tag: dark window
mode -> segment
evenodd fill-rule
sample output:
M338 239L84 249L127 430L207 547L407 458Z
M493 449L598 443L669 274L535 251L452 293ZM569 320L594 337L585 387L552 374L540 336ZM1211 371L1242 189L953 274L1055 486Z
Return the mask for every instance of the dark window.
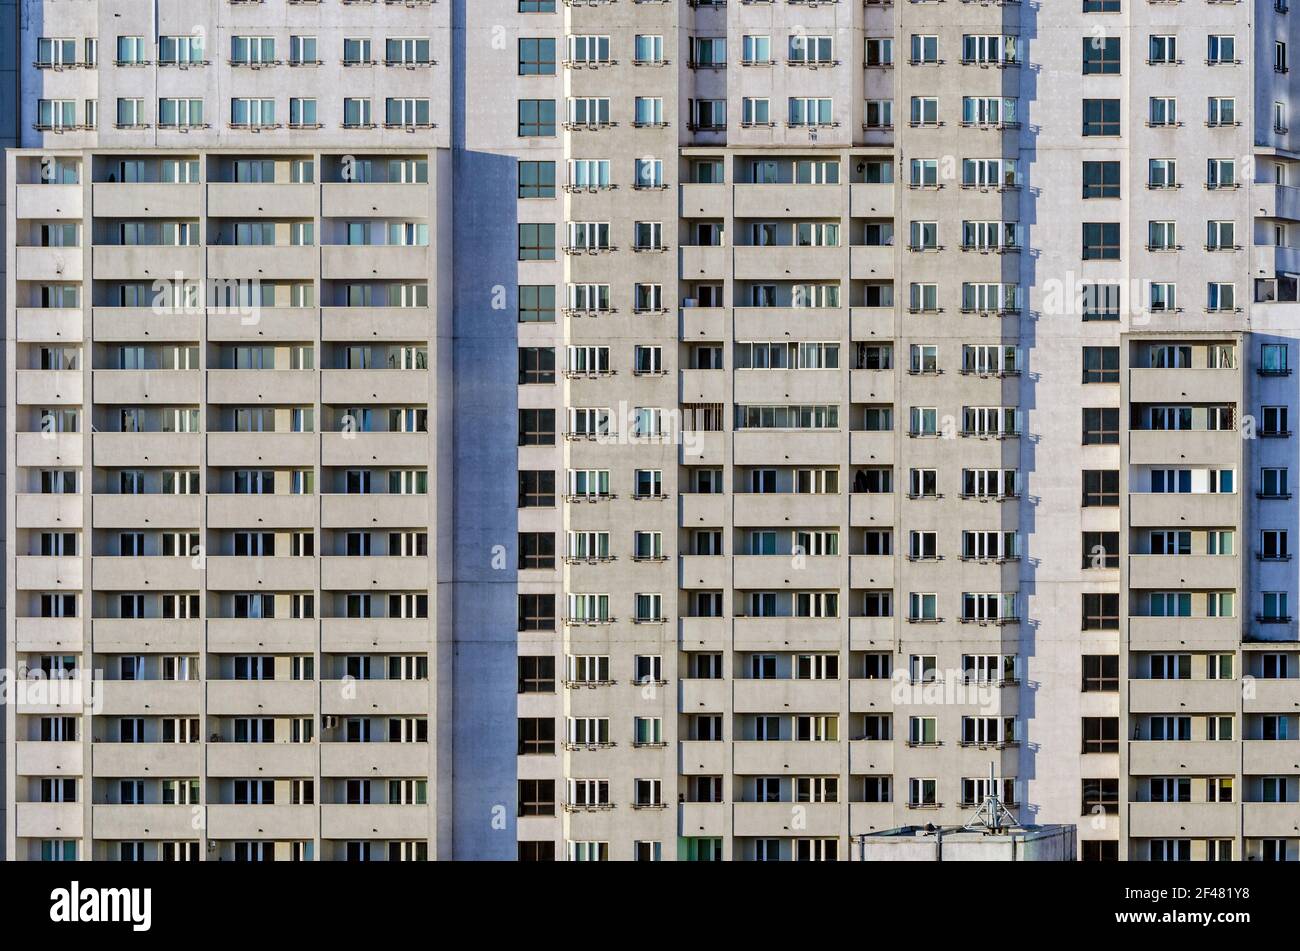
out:
M550 779L526 779L518 781L518 813L519 817L534 816L553 816L555 812L555 781Z
M1117 445L1119 441L1119 408L1083 408L1082 413L1082 445Z
M1117 717L1086 717L1082 719L1083 753L1117 753L1119 746L1119 722Z
M531 508L535 507L550 508L555 506L555 472L551 470L521 470L519 474L518 508Z
M555 319L555 287L551 285L519 285L518 290L518 322L544 322L553 323Z
M555 631L555 596L551 594L519 594L518 599L518 631Z
M550 446L555 444L555 409L526 408L519 410L518 446Z
M549 694L555 692L555 658L550 655L527 655L518 657L518 693L523 694L530 693Z
M522 862L555 861L555 841L519 841L518 846L518 860ZM537 0L537 2L552 2L552 0ZM521 11L523 3L527 0L521 0Z
M518 135L522 137L554 137L556 133L556 100L525 99L518 102Z
M1116 222L1085 222L1082 226L1082 260L1120 260L1120 225Z
M1090 36L1083 39L1082 71L1084 75L1112 75L1121 73L1120 41L1119 37L1098 37Z
M1119 593L1084 593L1082 597L1082 630L1119 630Z
M555 534L548 532L522 532L518 534L519 569L550 569L555 567Z
M1084 507L1111 507L1119 505L1119 470L1083 470L1083 496L1082 503Z
M1102 284L1085 284L1082 289L1081 311L1083 321L1116 321L1120 320L1121 296L1121 286L1116 283L1106 283Z
M556 180L555 163L551 161L519 161L518 166L518 198L554 198L556 194Z
M556 42L554 38L519 38L518 43L518 75L554 75L556 71Z
M1083 112L1082 135L1087 136L1117 136L1121 134L1121 114L1120 99L1083 99Z
M518 226L518 261L534 260L555 260L555 223L525 223Z
M1104 198L1121 198L1121 167L1119 161L1083 161L1083 199Z
M1119 539L1118 532L1083 532L1082 537L1082 565L1083 569L1102 568L1119 568Z
M518 351L518 384L549 384L555 382L555 349L551 347L520 347Z
M518 718L518 755L554 754L555 750L555 722L553 718Z
M1118 840L1082 840L1081 860L1086 861L1118 861Z
M544 13L556 11L556 0L518 0L518 12L525 13ZM1118 0L1111 1L1118 3Z
M1116 13L1121 12L1121 0L1083 0L1083 13Z
M1119 656L1115 654L1103 654L1101 655L1083 655L1082 660L1082 692L1114 692L1119 690Z
M1117 778L1082 779L1081 815L1086 816L1102 814L1116 815L1119 811L1119 794Z
M1082 351L1083 383L1116 383L1120 382L1119 367L1119 347L1103 347L1085 346Z

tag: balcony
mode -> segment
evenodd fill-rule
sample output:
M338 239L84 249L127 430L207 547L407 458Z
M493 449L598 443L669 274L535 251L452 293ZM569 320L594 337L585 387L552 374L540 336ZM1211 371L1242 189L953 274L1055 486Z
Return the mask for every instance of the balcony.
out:
M152 281L171 281L181 279L197 280L204 275L203 260L203 249L197 246L147 245L95 245L92 250L92 273L95 280ZM249 272L238 276L249 277Z
M840 618L753 617L736 617L733 621L733 649L737 651L776 651L796 649L814 651L838 651L842 644L847 620Z
M839 403L845 398L842 372L838 370L743 369L734 372L735 402L760 404L780 400L787 400L793 403Z
M245 246L213 245L207 248L207 276L215 280L314 280L319 270L319 249L314 246L249 245Z
M838 589L846 582L844 559L838 556L752 555L738 555L732 558L733 586L738 589Z
M1204 464L1229 465L1240 460L1242 453L1242 435L1234 430L1201 430L1179 431L1157 430L1130 430L1129 435L1129 465L1149 465Z
M269 183L208 183L207 188L207 207L226 218L291 218L314 219L317 213L317 186L313 184Z
M251 402L284 405L315 404L317 396L317 374L309 370L244 370L216 369L207 371L208 400L209 404L232 404L245 405Z
M19 555L16 559L16 568L15 587L19 590L67 591L80 591L82 584L82 566L83 560L79 557L54 557Z
M1246 775L1295 775L1300 772L1300 740L1279 740L1275 741L1247 739L1242 744L1242 761L1241 772Z
M733 832L734 836L783 837L788 835L839 837L841 827L840 820L842 808L838 803L803 803L781 802L764 803L750 802L738 802L733 804ZM796 810L800 822L796 825Z
M320 686L321 710L324 715L351 716L406 716L423 713L434 708L434 686L431 680L388 680L340 681L322 680ZM427 639L422 648L429 647Z
M49 839L78 838L83 835L84 804L78 803L55 803L19 802L15 804L16 817L14 834L20 838Z
M201 400L201 375L198 371L178 370L94 370L92 374L94 402L102 404L140 405L147 402L165 405L197 405Z
M424 651L429 649L434 639L432 622L426 619L374 618L364 619L326 618L321 620L321 651L337 653L374 651L393 652Z
M787 217L840 219L843 214L844 191L840 185L785 184L738 184L733 186L734 217L766 219Z
M157 432L134 433L100 433L92 436L93 465L112 468L125 468L145 466L153 467L196 468L200 463L200 434L191 433Z
M320 622L313 619L280 618L266 619L210 618L207 622L207 650L212 653L252 653L311 654L315 649Z
M1175 711L1186 714L1219 713L1235 710L1241 693L1241 682L1233 680L1174 680L1130 679L1129 684L1129 709L1132 714L1165 714Z
M430 434L421 432L410 433L392 432L327 432L321 434L321 463L327 466L361 466L368 465L428 467L429 463L431 442Z
M44 406L52 405L73 405L82 403L82 373L78 371L28 370L16 370L16 379L17 404Z
M321 762L321 775L325 777L347 778L361 776L376 778L387 777L399 778L426 775L437 769L434 762L436 747L433 743L388 743L384 742L358 743L329 742L320 744Z
M734 465L778 465L785 464L816 465L834 465L842 460L844 432L836 430L809 431L772 430L738 430L734 435Z
M317 510L322 501L313 495L277 495L213 494L206 497L208 528L213 529L299 529L311 527L315 523Z
M1242 619L1234 617L1133 617L1128 618L1129 650L1162 650L1178 648L1233 650L1240 643L1242 631Z
M430 563L427 557L386 557L380 556L356 557L328 556L320 559L320 587L327 591L394 590L423 590L433 587L434 581L430 575Z
M130 557L106 555L92 557L91 562L92 586L98 591L197 591L204 587L201 569L202 563L187 555L173 556Z
M14 248L15 268L14 276L19 281L34 281L68 283L81 282L83 272L83 250L78 247L40 247L20 246Z
M150 653L164 650L196 654L200 652L204 639L204 622L200 620L184 620L157 618L138 619L96 618L91 620L91 637L94 650L104 653Z
M891 588L895 586L895 573L896 560L893 556L863 555L852 555L850 559L849 587L853 589L874 589Z
M893 183L850 183L849 188L849 196L850 214L854 217L890 218L895 216L894 187Z
M420 246L349 246L328 245L320 248L321 275L328 279L381 280L428 279L433 273L431 248Z
M431 521L428 495L375 494L357 495L327 494L321 496L321 526L325 528L395 528L428 526Z
M680 276L683 281L702 280L722 280L732 272L732 248L720 245L685 245L680 248Z
M98 182L93 184L91 192L93 215L99 218L117 218L134 219L154 217L173 219L198 219L202 213L202 186L198 184L178 183L114 183ZM222 205L211 205L218 209Z
M426 805L391 805L386 803L365 805L321 804L321 834L322 838L347 839L427 839L430 833L430 807Z
M842 523L847 496L842 494L771 493L735 493L734 498L734 521L737 527L773 527L786 525L803 527L826 526L837 526Z
M312 839L316 833L317 807L296 805L251 805L213 804L206 807L208 837L218 839L272 838L281 839Z
M731 248L734 258L734 278L738 280L770 281L774 279L802 280L837 279L843 274L845 253L843 247L804 247L791 245L757 246L741 246ZM693 279L695 274L683 270L684 278Z
M735 774L758 775L823 775L843 773L847 765L844 744L835 742L790 741L754 741L738 740L733 743L734 769Z
M206 435L209 459L228 467L283 467L311 469L317 458L318 435L311 433L274 432L214 432Z
M351 183L327 183L322 186L322 218L395 218L405 220L430 218L430 185L399 183Z
M680 198L681 216L687 218L724 218L729 216L730 190L725 184L688 184L680 185Z
M1233 803L1182 803L1132 802L1128 804L1129 816L1128 835L1135 837L1162 838L1187 836L1225 838L1239 835L1237 806Z
M56 308L16 307L16 339L21 342L48 341L66 343L80 342L83 338L83 313L78 309Z
M1237 404L1244 399L1242 375L1238 371L1219 369L1193 369L1189 368L1171 369L1130 368L1128 398L1131 402L1148 403L1176 403L1182 400L1193 399L1199 402L1222 404Z
M57 742L20 740L11 748L15 750L15 775L21 776L74 776L83 773L83 744L79 742Z
M207 763L208 778L243 778L267 775L306 777L314 775L319 758L319 747L315 744L278 742L274 743L224 743L209 743L203 747Z
M97 342L106 343L117 342L138 343L144 340L159 344L170 343L197 343L201 337L201 316L197 313L156 311L147 307L107 307L99 306L92 310L93 333Z
M200 834L193 826L195 811L193 806L149 804L141 805L120 805L105 804L92 806L91 817L92 826L91 835L96 839L194 839Z
M841 709L842 680L755 679L739 678L733 681L733 709L735 713L773 714L778 713L826 713L837 712Z
M438 321L432 308L424 307L353 307L327 306L321 308L320 327L322 340L353 342L365 340L375 343L386 341L408 342L429 339L438 333Z
M1209 527L1232 526L1240 523L1240 498L1239 494L1213 493L1184 494L1163 493L1129 493L1129 521L1131 526L1160 528L1181 527ZM1228 456L1217 461L1228 465L1236 456ZM1177 460L1169 459L1167 463L1174 464Z
M206 318L208 339L210 343L255 341L262 344L277 341L296 342L314 339L321 325L321 312L317 308L301 307L258 307L242 312L235 308L230 312L210 312ZM213 375L245 371L214 370L209 373L210 387ZM214 399L210 389L209 401L220 402ZM316 377L309 370L305 375Z
M185 744L171 743L112 743L102 742L93 744L91 748L92 772L96 778L158 778L199 777L202 771L203 745L196 743Z
M53 219L79 219L83 217L83 186L79 184L34 184L26 183L15 185L15 218L19 220L28 219L48 220Z
M16 450L16 466L21 467L80 467L83 462L84 435L79 433L61 433L47 434L39 432L18 432L14 434Z
M19 617L14 620L16 651L70 653L80 653L83 648L83 633L82 620L78 618L51 618Z
M1128 741L1130 775L1235 775L1240 761L1239 749L1236 743L1222 741Z
M877 245L873 246L855 245L850 248L850 278L861 280L878 280L890 278L895 274L895 249L893 245Z
M250 681L210 680L206 682L207 715L232 717L245 716L285 717L296 716L314 716L317 707L318 687L316 681Z
M849 771L854 774L874 775L892 773L894 769L894 742L890 740L851 740L849 744Z
M1242 834L1247 837L1265 837L1274 838L1293 837L1300 833L1300 804L1293 802L1276 803L1260 802L1244 802L1242 806Z
M726 803L708 803L688 802L678 804L678 821L679 835L690 837L725 837L729 807Z
M1164 589L1213 589L1224 586L1236 587L1241 564L1236 557L1217 555L1129 555L1128 585L1133 588Z
M432 402L437 390L431 386L431 374L421 370L378 369L374 370L324 370L321 374L321 399L323 403L342 405L362 405L371 403L398 405L414 402L422 404Z
M315 558L286 556L278 557L252 557L209 555L204 562L207 570L206 587L214 591L254 591L258 590L285 591L309 591L315 588L319 575L319 566Z
M731 394L732 382L729 374L721 370L694 370L686 369L680 371L680 390L682 403L729 403L733 400Z
M135 681L105 680L98 683L103 699L102 716L193 716L202 713L202 683L198 681Z

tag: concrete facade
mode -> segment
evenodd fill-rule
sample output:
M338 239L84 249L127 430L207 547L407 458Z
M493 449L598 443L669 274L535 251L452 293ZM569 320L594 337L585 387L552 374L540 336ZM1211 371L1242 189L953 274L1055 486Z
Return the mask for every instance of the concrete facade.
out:
M903 826L959 826L987 794L988 775L1023 824L1076 826L1081 858L1298 858L1297 657L1291 480L1300 158L1290 127L1292 12L1281 2L1087 0L1068 9L1010 2L530 0L395 2L45 0L21 4L17 145L6 157L6 667L103 673L101 704L69 721L48 703L7 708L7 850L17 858L849 859L853 840Z

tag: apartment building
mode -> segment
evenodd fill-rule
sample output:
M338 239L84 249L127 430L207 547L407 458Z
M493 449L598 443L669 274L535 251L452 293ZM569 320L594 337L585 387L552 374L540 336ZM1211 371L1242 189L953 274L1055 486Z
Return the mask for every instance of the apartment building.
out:
M6 161L7 667L59 676L101 672L85 710L32 702L7 708L7 852L16 858L210 859L849 860L853 839L900 827L960 825L993 790L1022 823L1076 825L1083 859L1300 859L1299 636L1293 615L1290 409L1300 263L1300 150L1290 137L1292 14L1283 0L1081 0L1049 6L990 0L576 0L233 2L50 0L22 4L18 143Z

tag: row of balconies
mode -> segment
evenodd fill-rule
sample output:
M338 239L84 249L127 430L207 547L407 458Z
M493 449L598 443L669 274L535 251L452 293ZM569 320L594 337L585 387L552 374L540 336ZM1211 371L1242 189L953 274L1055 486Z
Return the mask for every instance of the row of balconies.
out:
M213 591L291 590L356 591L424 590L431 584L427 557L357 557L335 556L311 557L254 557L210 555L196 565L192 557L146 557L92 556L89 579L96 592L161 590L170 591L208 590ZM17 590L81 590L86 559L79 557L18 556L15 583Z
M758 184L681 184L681 216L688 218L754 218L768 220L775 218L828 219L839 220L843 216L880 218L893 216L895 212L895 184L848 183L844 185L788 184L780 185ZM844 202L846 190L848 198L847 209Z
M896 556L801 556L797 565L792 555L761 555L707 556L682 555L679 587L689 590L701 589L712 590L731 588L747 590L820 589L862 589L892 588L897 584L898 562ZM945 584L957 588L967 578L977 579L980 584L1000 589L1004 582L1012 588L1016 586L1019 573L1018 565L978 562L962 563L954 556L936 564L943 566Z
M212 618L205 620L91 618L89 622L91 643L96 651L107 653L159 652L196 654L205 649L211 653L251 653L310 654L319 646L323 653L343 653L381 649L395 652L427 650L432 636L430 619L377 618L259 619ZM15 649L20 652L80 653L85 646L85 620L80 618L43 618L21 617L15 619Z
M232 404L246 405L252 402L275 404L323 404L361 405L373 403L399 405L415 400L427 400L431 377L425 370L234 370L230 369L188 370L122 370L98 369L91 371L92 400L84 400L83 372L59 370L16 370L16 403L43 406L85 403L141 405L151 402L161 405Z
M680 644L683 650L719 650L728 647L739 652L789 651L793 644L803 651L836 651L841 649L847 632L849 650L880 651L893 650L900 635L907 641L923 642L935 639L935 625L909 625L904 617L862 617L814 618L792 617L682 617L678 619ZM990 653L1018 653L1020 640L1015 626L972 626L969 640L977 641ZM898 604L895 609L906 612L906 604Z
M248 529L254 525L263 530L307 528L319 523L321 528L344 529L428 526L431 511L427 495L381 494L261 495L227 494L193 495L152 494L148 495L103 494L91 497L91 521L93 528L154 529L196 529L205 518L208 529ZM85 527L85 500L83 496L24 493L17 495L15 527L69 530Z
M426 278L432 266L429 246L339 245L309 246L135 246L95 245L91 250L91 277L97 280L138 280L206 277L211 280L310 280L319 275L326 279L408 279ZM81 248L20 247L16 248L14 279L22 281L48 281L69 282L83 280L83 252Z
M896 397L896 387L901 384L913 393L934 395L937 381L932 377L918 377L914 383L907 373L894 370L829 369L825 370L774 370L752 369L720 370L684 369L680 371L680 392L682 402L752 403L770 402L775 394L796 403L858 402L875 403L893 403ZM992 402L1016 403L1019 396L1019 382L992 375L964 374L954 370L949 380L965 392L975 385L982 386L981 395Z
M176 343L196 344L206 331L208 342L248 342L301 341L314 340L351 342L362 340L373 342L427 340L434 329L432 310L426 307L348 307L328 306L317 308L264 307L248 313L209 308L206 313L159 314L148 308L120 308L98 307L93 309L91 334L98 343L151 341L159 344ZM17 307L16 341L75 343L86 339L83 314L79 309L53 309Z
M787 526L840 526L847 513L849 527L888 528L894 525L896 508L906 490L905 486L892 493L846 493L824 494L787 493L685 493L680 496L680 525L685 528L719 527L730 522L739 528ZM971 500L969 508L983 519L995 519L1002 510L996 506L985 514L991 503ZM893 458L892 446L885 446L876 452L876 458L867 458L857 464L887 465ZM793 456L800 463L822 462L820 458L808 456ZM955 493L945 493L942 498L957 501L961 498ZM927 499L907 500L921 506L933 501ZM824 460L829 465L837 464L838 460L834 457ZM948 556L955 560L958 553L955 549ZM1236 524L1231 520L1209 524ZM770 451L766 462L772 462Z
M137 219L145 217L192 219L201 217L205 208L224 217L247 219L252 218L332 218L429 218L434 208L428 184L383 183L326 183L322 184L220 183L197 184L95 183L90 186L91 213L96 217ZM85 217L83 185L20 184L16 186L15 214L17 219L64 219Z
M15 435L17 449L15 463L18 467L76 467L88 464L110 468L133 468L142 465L193 469L201 463L205 446L207 457L229 467L310 467L314 465L353 467L377 464L404 467L428 467L433 453L430 435L422 432L226 433L92 433L90 459L85 458L85 435L80 433L45 434L37 432L20 432Z
M14 829L18 838L78 838L86 835L106 839L196 839L200 827L210 839L313 838L381 838L426 839L432 825L429 805L246 805L210 804L206 806L182 805L101 805L38 803L17 803ZM196 827L196 818L202 816L203 825Z
M791 320L797 320L800 340L839 340L845 335L845 308L848 312L849 337L852 341L890 343L895 339L895 307L891 307L805 308L795 313L789 308L684 306L680 311L680 337L682 341L763 340L785 339ZM991 333L1015 331L1005 323L993 325L973 325L972 332L980 328Z
M874 246L855 245L847 247L745 246L715 246L683 245L680 250L680 275L683 280L718 279L729 277L739 280L769 280L775 277L790 279L844 278L874 280L890 277L895 273L895 247L890 245Z
M1300 823L1300 804L1251 802L1239 803L1164 803L1132 802L1127 804L1128 815L1127 834L1132 837L1185 837L1191 833L1199 837L1222 838L1263 836L1278 837L1292 837Z

